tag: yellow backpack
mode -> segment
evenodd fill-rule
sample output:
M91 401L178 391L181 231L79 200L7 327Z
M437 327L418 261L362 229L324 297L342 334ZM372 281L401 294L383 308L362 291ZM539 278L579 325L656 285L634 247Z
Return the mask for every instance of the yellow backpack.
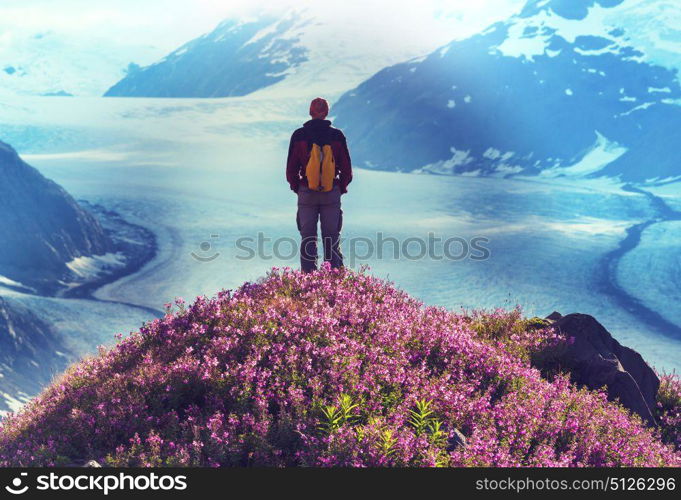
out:
M333 187L333 182L336 172L335 160L333 154L331 146L329 144L321 146L313 142L310 152L310 157L306 166L305 173L308 182L308 186L311 190L323 192L331 191Z

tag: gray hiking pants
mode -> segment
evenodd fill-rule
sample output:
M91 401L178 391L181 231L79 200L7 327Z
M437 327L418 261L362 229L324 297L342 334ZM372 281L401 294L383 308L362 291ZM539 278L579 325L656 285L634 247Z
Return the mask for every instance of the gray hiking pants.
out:
M341 193L338 185L334 185L333 189L328 192L317 192L311 190L302 182L298 192L297 226L301 236L300 254L302 271L307 272L314 271L317 267L317 230L318 220L321 224L321 229L324 252L324 260L330 263L333 268L343 267L343 258L340 248L340 234L342 227Z

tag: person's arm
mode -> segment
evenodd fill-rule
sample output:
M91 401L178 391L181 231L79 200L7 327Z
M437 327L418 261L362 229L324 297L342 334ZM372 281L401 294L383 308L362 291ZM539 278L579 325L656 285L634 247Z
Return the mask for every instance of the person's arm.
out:
M340 172L339 177L341 193L347 193L347 187L353 179L351 159L346 139L342 131L340 134L341 151L340 158L338 162Z
M299 177L300 165L299 159L295 150L295 142L296 134L294 133L291 137L288 153L286 169L286 179L290 186L291 190L297 193L300 181Z

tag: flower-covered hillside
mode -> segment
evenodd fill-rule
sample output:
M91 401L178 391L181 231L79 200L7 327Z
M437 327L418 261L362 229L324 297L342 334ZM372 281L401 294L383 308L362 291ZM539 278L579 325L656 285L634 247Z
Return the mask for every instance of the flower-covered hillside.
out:
M545 381L529 362L563 342L540 322L522 319L518 312L455 314L440 308L426 307L389 284L365 274L327 269L308 275L288 270L274 270L259 283L247 283L235 292L224 291L212 299L200 298L188 308L178 300L178 309L119 342L114 348L77 364L18 414L4 419L0 433L0 465L59 465L92 458L116 466L186 465L191 466L305 465L340 466L514 466L527 465L558 466L681 465L681 456L623 408L607 401L605 394L575 389L562 374Z

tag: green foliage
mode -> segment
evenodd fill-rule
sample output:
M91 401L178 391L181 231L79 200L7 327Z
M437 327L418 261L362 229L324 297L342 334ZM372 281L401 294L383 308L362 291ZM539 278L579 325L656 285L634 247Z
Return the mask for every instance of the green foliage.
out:
M410 415L409 422L414 428L418 436L426 430L433 419L433 412L431 409L431 402L426 400L420 400L416 402L416 409L410 410Z
M443 427L443 423L437 418L432 408L432 401L424 400L417 400L415 408L410 410L409 424L413 427L416 435L418 436L426 434L429 442L438 451L435 460L435 466L440 467L449 465L449 457L445 449L448 441L448 435Z
M354 411L360 406L353 401L352 397L347 394L341 394L338 401L338 405L321 405L321 411L323 419L319 426L323 433L330 434L338 430L342 425L354 423L359 417Z
M435 419L431 419L427 425L427 429L429 434L429 442L437 447L444 447L447 443L447 433L443 430L441 421Z
M397 439L394 435L394 431L391 429L384 429L380 435L379 444L379 448L382 454L387 457L392 455L396 452L395 446L397 443Z

